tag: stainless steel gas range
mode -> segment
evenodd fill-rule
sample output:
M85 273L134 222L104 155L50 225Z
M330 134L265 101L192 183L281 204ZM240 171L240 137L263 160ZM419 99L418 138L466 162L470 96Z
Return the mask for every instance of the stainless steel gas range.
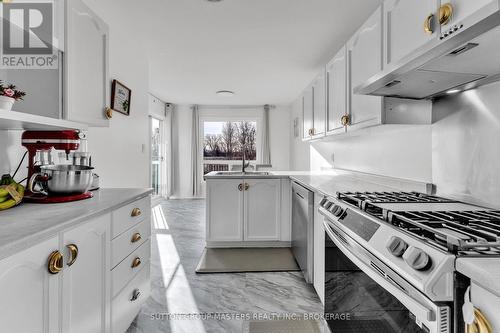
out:
M439 197L413 192L343 192L334 197L325 197L321 202L319 210L324 217L325 237L325 318L332 332L465 332L465 327L461 312L465 293L470 281L455 270L455 259L462 256L500 257L500 212Z

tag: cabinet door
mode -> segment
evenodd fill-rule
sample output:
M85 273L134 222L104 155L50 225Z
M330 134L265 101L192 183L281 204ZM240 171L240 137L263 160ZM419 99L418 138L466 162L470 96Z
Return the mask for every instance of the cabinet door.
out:
M245 226L244 239L248 241L272 241L280 239L281 209L281 183L279 179L245 179L246 188L244 195L244 224Z
M382 70L382 10L380 6L370 17L348 42L348 61L350 73L349 87L350 95L350 126L348 129L354 129L381 124L382 120L382 98L377 96L358 95L353 92L354 88Z
M389 64L397 62L405 57L410 56L417 51L422 50L429 42L438 41L439 29L438 19L436 16L439 6L439 0L387 0L384 2L386 42L386 63ZM430 14L435 16L429 21L433 32L429 33L424 30L424 24Z
M314 114L313 113L313 97L314 99L313 88L311 84L304 92L303 95L303 139L311 139L311 132L314 126L313 119Z
M50 274L47 268L47 261L50 254L58 248L58 238L55 237L0 261L0 320L2 332L36 333L59 332L58 324L59 316L58 309L59 289L59 276Z
M244 183L242 179L224 179L222 180L207 180L207 202L206 206L207 212L207 240L212 241L243 241L243 191L240 192L239 185Z
M347 110L347 69L346 48L344 46L329 63L326 70L327 80L327 133L340 133L345 132L345 127L342 125L341 118L348 113Z
M442 5L448 3L452 5L453 11L451 18L447 24L443 25L442 30L446 30L458 24L464 24L466 19L473 15L478 13L478 10L482 12L478 15L475 20L469 21L467 25L469 26L475 23L479 20L484 18L490 14L494 11L498 10L499 2L498 0L476 0L472 1L468 0L441 0ZM492 8L488 8L489 5Z
M104 117L104 112L109 96L108 53L108 27L101 19L80 0L66 1L67 7L65 69L65 79L66 83L65 92L65 103L64 114L66 119L96 126L108 126L108 120Z
M97 218L69 231L65 232L63 236L63 250L66 258L63 273L62 305L63 313L63 332L70 333L100 332L102 333L109 332L109 317L110 287L109 283L110 269L110 230L111 216L108 214ZM76 256L72 255L68 247L71 243L78 247ZM72 258L75 259L73 264L69 265Z
M325 122L326 118L326 75L323 70L314 81L313 86L313 136L319 137L325 134L325 130L326 126Z

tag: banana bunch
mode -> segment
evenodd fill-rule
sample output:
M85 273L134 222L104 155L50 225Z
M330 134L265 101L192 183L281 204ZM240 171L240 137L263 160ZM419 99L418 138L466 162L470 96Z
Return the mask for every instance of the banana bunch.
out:
M0 211L11 208L15 206L20 203L24 194L24 186L20 184L15 182L13 178L9 175L3 175L0 181Z

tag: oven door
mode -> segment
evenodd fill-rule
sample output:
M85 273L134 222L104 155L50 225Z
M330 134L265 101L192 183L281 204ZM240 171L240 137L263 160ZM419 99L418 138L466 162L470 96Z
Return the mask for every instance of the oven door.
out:
M450 332L449 307L436 305L400 277L396 277L390 269L350 237L331 221L324 219L325 234L325 318L332 333L349 332L382 332L386 333L397 332L436 332L441 333Z

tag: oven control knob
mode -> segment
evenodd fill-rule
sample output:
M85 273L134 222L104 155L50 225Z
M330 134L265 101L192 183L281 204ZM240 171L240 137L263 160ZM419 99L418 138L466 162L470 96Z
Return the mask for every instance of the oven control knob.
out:
M428 254L427 254L422 250L416 247L410 246L403 255L403 259L408 265L416 270L426 270L430 268L432 263L431 259Z
M335 216L338 217L342 215L344 211L340 206L336 205L331 209L331 213Z
M387 250L393 255L397 257L401 257L404 253L408 247L408 245L405 241L398 237L393 236L389 241L386 246Z

